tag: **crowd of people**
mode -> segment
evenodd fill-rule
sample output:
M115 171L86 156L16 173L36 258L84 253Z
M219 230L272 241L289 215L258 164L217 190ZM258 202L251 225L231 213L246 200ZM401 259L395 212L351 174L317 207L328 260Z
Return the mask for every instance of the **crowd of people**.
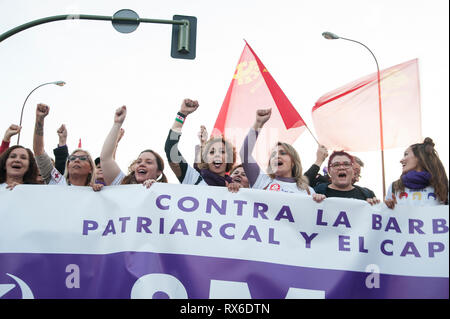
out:
M320 202L329 197L351 198L365 201L371 205L380 203L374 192L368 188L357 185L364 163L358 158L342 150L335 150L329 156L327 148L320 144L317 150L315 163L303 173L300 155L292 145L281 141L274 145L266 168L262 169L252 155L259 133L271 116L271 109L261 109L256 111L254 124L249 131L239 152L242 163L236 163L237 153L236 148L223 136L215 136L208 139L206 129L203 125L198 135L200 144L195 147L195 159L193 165L189 164L180 152L178 146L182 133L182 127L188 116L196 112L199 107L198 100L184 99L167 136L164 150L168 164L180 183L184 184L226 187L231 192L239 192L240 188L248 188L291 193L297 193L301 196L310 196L313 201ZM93 191L100 191L109 185L140 184L149 189L154 183L167 183L163 157L152 149L145 149L131 163L126 173L121 170L115 159L118 144L124 133L122 127L128 110L124 105L115 111L113 125L103 144L100 156L94 159L88 151L80 148L73 150L70 154L66 145L67 129L63 124L57 131L59 142L52 159L44 150L44 122L51 108L44 104L37 104L33 142L33 151L21 145L10 146L11 137L18 134L22 128L14 124L6 129L0 148L0 192L4 189L12 190L19 184L49 184L93 187ZM399 179L390 184L387 195L383 200L387 207L392 208L402 204L418 206L435 205L448 205L449 186L446 171L436 151L432 139L427 137L422 143L413 144L406 149L403 157L400 161L402 169ZM320 175L320 168L328 157L328 162Z

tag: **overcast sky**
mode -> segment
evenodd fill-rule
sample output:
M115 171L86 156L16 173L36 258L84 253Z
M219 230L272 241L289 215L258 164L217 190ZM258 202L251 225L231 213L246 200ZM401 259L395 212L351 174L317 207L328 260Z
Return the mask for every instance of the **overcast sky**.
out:
M142 24L132 34L120 34L106 21L62 21L45 24L23 31L0 43L0 135L11 123L19 124L21 106L29 92L39 84L59 80L67 82L65 87L45 86L34 92L26 104L22 126L21 144L31 148L36 104L42 101L51 107L45 126L45 149L50 155L58 140L56 130L63 122L68 127L68 148L73 151L81 137L83 147L97 157L112 124L115 109L122 105L127 105L128 115L123 126L126 132L117 152L117 161L124 171L143 149L152 148L164 157L164 143L182 99L186 97L199 100L200 108L185 122L180 148L187 159L192 163L197 131L202 123L211 131L245 44L243 38L247 40L296 109L314 132L311 110L316 100L325 93L377 70L372 56L364 47L347 41L327 41L320 35L324 30L365 43L374 52L382 69L413 59L419 58L423 136L432 137L448 173L449 99L449 1L401 0L289 1L285 0L215 1L202 0L166 1L111 0L81 1L57 0L0 0L0 34L31 20L62 14L85 14L112 15L120 9L132 9L142 18L171 19L176 14L198 17L196 60L177 60L170 57L171 25ZM366 164L360 185L369 187L382 197L380 152L356 153ZM300 155L305 170L313 163L317 146L306 130L294 144ZM400 160L405 147L385 151L386 187L401 174ZM169 182L178 183L166 162Z

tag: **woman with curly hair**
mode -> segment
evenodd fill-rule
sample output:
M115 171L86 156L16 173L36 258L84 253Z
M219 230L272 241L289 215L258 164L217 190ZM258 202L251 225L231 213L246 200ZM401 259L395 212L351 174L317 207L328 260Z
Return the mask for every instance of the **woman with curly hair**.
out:
M421 143L417 143L410 146L405 150L404 155L400 162L402 166L402 173L399 179L392 183L389 188L385 199L385 203L389 208L393 209L396 204L403 204L415 206L448 205L449 184L445 169L434 147L435 145L432 139L428 137Z

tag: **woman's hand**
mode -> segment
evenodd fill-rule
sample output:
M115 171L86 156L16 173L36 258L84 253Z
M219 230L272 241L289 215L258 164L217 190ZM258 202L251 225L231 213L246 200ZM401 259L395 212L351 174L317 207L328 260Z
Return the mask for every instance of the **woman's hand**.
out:
M20 126L13 124L11 124L5 132L3 140L6 142L10 142L11 137L18 134L20 132L21 128Z
M143 183L143 186L147 188L147 189L151 187L156 181L155 179L147 179L149 180L145 180Z
M43 120L49 113L49 106L48 106L44 104L40 103L37 105L36 112L36 118Z
M180 112L186 116L196 111L199 106L198 100L184 99L181 105L179 112Z
M365 200L370 204L371 206L372 204L372 206L377 204L381 202L380 201L378 198L374 197L373 198L369 198Z
M8 184L6 188L7 189L13 190L15 186L22 184L17 182L13 182L9 184Z
M255 122L253 127L256 131L257 130L261 129L266 122L270 119L272 109L258 109L256 112L256 117Z
M59 136L59 141L58 146L62 146L66 145L67 137L67 130L64 124L62 124L60 128L57 130L58 138Z
M119 124L123 124L124 120L125 120L127 111L126 106L121 106L123 107L118 108L115 113L114 122Z
M315 202L319 203L323 201L323 200L327 198L326 197L324 194L320 194L314 193L316 194L312 194L312 197Z
M392 194L392 199L384 200L384 202L388 208L393 209L394 209L394 208L397 203L396 197L395 194Z
M202 146L207 142L208 138L208 134L205 126L203 125L200 126L200 130L197 134L198 138L199 138L200 144Z
M98 184L94 183L92 184L91 185L92 189L96 192L100 191L103 187L105 185L101 184Z
M230 192L235 193L237 193L242 186L241 184L235 182L231 182L231 183L226 182L226 186Z

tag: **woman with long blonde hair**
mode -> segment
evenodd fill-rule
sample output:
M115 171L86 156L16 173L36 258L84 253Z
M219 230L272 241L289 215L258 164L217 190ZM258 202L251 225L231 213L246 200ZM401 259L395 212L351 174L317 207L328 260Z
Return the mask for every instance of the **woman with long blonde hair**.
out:
M320 194L316 194L312 188L308 185L308 181L303 174L300 157L294 147L288 143L278 142L271 154L266 174L261 170L255 159L251 155L257 139L259 132L270 118L271 114L271 109L261 109L256 111L256 121L245 139L240 153L244 169L249 181L251 188L262 189L272 191L281 191L291 193L300 193L312 196L315 201L320 202L326 197Z

